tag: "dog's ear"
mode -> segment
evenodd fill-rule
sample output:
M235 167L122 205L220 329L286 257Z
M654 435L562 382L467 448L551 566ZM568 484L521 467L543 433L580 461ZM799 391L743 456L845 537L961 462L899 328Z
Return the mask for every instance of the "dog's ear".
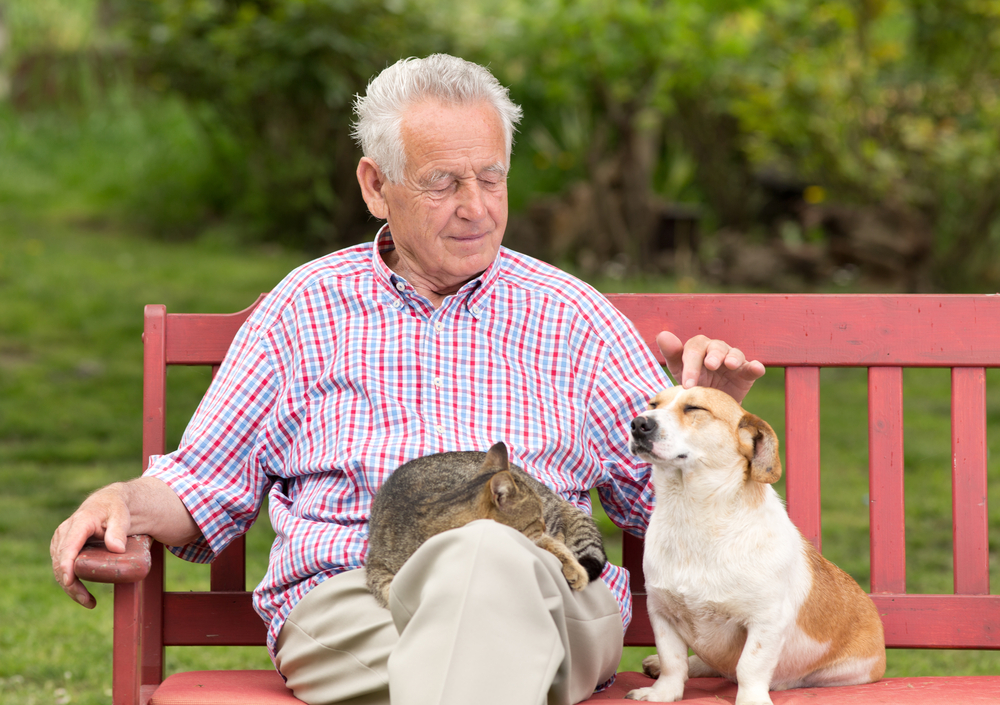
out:
M749 465L749 478L757 482L772 484L778 481L782 474L778 440L776 434L768 423L762 419L750 413L745 413L738 426L738 433L740 440L741 450L747 458Z

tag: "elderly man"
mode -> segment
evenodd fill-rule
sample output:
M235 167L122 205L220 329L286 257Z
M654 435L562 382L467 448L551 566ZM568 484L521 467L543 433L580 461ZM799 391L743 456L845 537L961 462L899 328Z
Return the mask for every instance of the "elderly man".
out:
M55 576L69 595L89 608L95 601L72 573L73 560L88 537L103 538L111 551L122 551L126 534L149 533L189 560L208 561L253 522L266 496L276 537L267 574L255 592L255 607L269 625L269 647L277 667L297 696L308 703L358 702L470 703L573 703L585 698L614 675L631 610L626 572L613 565L580 593L568 589L557 560L508 527L484 520L434 538L417 551L393 580L390 609L381 609L364 587L367 522L373 494L394 468L415 457L441 451L483 449L503 439L513 460L577 505L590 510L588 489L596 487L611 518L623 528L642 533L650 512L649 468L627 453L625 428L651 392L670 382L626 321L594 289L545 264L500 247L507 219L507 180L513 132L521 112L488 70L452 56L400 61L377 76L357 103L356 134L364 153L356 171L362 194L373 216L387 221L371 244L352 247L306 264L285 278L246 322L176 452L152 459L144 477L95 492L53 535L52 554ZM666 331L657 340L681 383L717 386L741 400L764 368L722 342L698 338L684 346Z

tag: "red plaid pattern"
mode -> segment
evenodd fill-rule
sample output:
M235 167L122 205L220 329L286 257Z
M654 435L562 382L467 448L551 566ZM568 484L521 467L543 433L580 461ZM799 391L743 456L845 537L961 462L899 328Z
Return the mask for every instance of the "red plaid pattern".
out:
M287 614L312 587L333 574L363 565L367 546L367 521L373 495L392 470L416 456L452 450L484 450L497 441L506 442L512 460L572 502L590 511L589 488L597 487L605 510L620 527L642 534L653 503L648 468L627 450L627 424L645 406L651 392L669 386L668 379L628 321L591 287L546 264L503 248L492 266L437 309L385 266L379 253L394 245L385 227L374 244L354 246L310 262L289 274L245 323L174 453L153 458L147 473L165 480L181 498L204 534L204 540L172 550L187 560L206 562L251 525L266 497L275 533L268 572L255 591L254 606L268 623L271 651ZM627 571L610 564L602 576L620 602L625 626L631 618Z

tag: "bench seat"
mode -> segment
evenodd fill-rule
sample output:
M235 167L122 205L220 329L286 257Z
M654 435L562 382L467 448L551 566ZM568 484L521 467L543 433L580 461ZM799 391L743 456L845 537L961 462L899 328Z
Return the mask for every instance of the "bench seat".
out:
M775 705L897 705L903 703L910 705L968 705L1000 702L1000 676L964 677L943 677L888 678L868 685L825 688L805 688L770 693ZM150 700L150 705L293 705L300 703L286 688L280 676L275 671L255 670L233 671L195 671L176 674L167 678ZM737 686L722 678L692 678L686 685L683 702L717 705L735 702ZM635 702L623 699L628 690L649 685L653 681L642 673L624 672L619 674L612 687L586 701L608 705L622 705Z

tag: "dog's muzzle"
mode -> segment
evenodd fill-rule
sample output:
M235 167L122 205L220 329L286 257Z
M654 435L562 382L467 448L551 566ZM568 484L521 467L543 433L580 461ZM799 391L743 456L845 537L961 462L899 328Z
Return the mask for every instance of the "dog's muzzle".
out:
M642 451L651 451L654 438L658 431L658 425L655 419L648 416L639 415L631 423L632 449L633 454Z

